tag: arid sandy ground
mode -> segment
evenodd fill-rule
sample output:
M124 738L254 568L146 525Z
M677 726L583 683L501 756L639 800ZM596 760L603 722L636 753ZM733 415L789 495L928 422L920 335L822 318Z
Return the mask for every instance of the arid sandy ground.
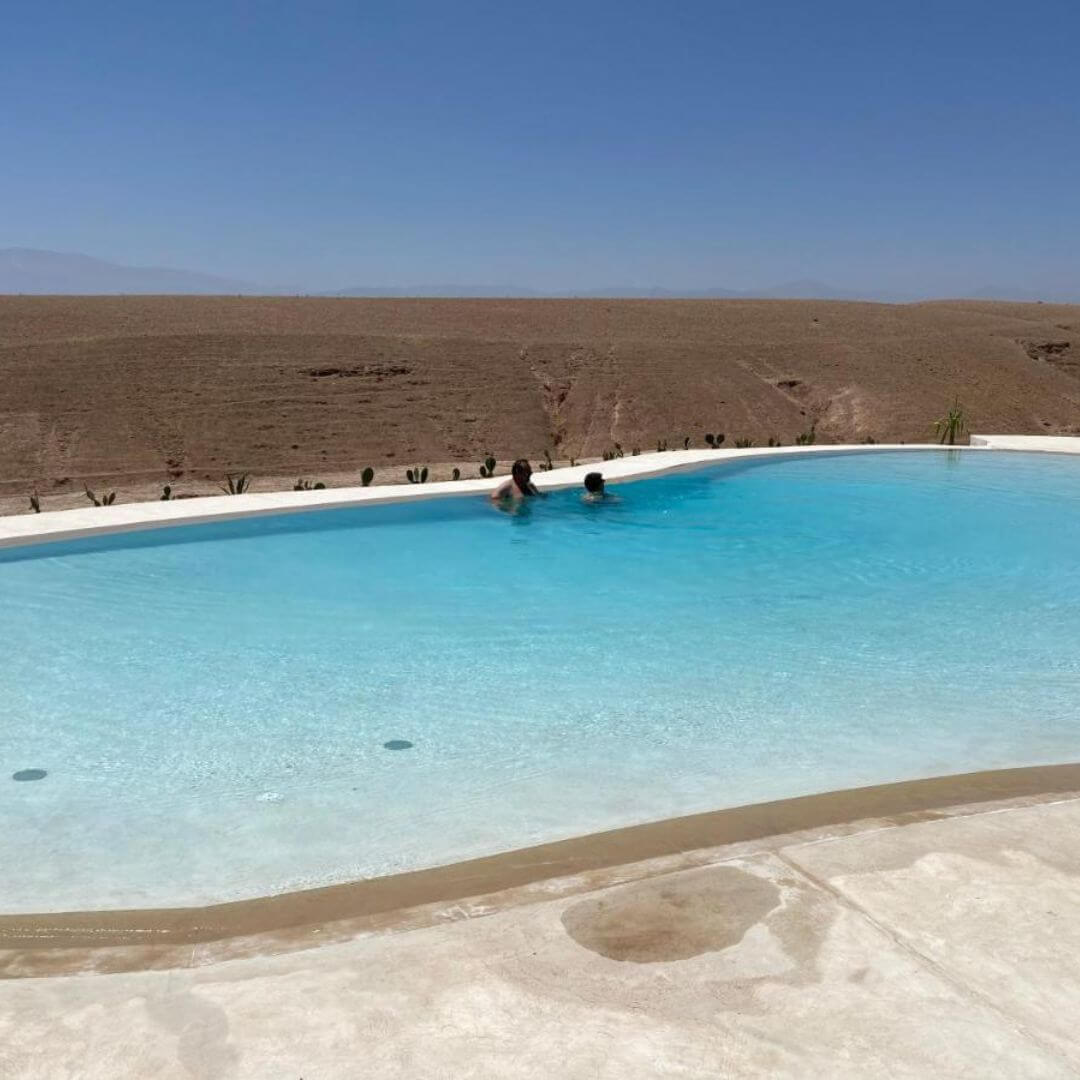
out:
M932 437L932 421L959 397L975 430L1039 434L1080 433L1080 306L956 301L901 306L809 301L402 300L206 297L28 297L0 296L0 512L24 512L35 486L46 510L86 504L82 486L116 489L118 502L155 497L167 481L180 495L214 491L226 470L251 472L254 490L289 487L299 476L331 485L355 483L363 466L374 466L377 482L403 481L405 467L425 463L440 478L456 463L470 476L488 451L503 461L517 456L598 457L609 447L655 449L658 438L679 446L688 434L699 447L706 431L763 443L772 436L788 444L814 423L822 441L924 441Z

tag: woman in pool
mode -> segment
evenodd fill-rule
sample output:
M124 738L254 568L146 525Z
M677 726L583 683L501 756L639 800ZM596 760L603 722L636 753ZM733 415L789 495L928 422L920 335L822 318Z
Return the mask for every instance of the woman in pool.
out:
M491 492L491 499L498 503L507 502L518 503L527 498L537 496L541 494L531 481L532 469L527 459L518 459L512 466L510 478Z

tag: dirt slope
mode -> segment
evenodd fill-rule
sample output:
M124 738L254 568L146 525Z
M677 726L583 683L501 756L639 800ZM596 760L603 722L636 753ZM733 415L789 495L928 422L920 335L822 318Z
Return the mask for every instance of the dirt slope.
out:
M0 493L7 511L25 509L24 493L36 484L51 507L71 504L53 496L82 489L83 481L117 487L121 500L150 492L171 477L178 490L206 490L226 469L253 471L264 489L304 476L332 483L352 481L361 467L372 464L382 480L400 480L406 465L461 462L472 475L481 456L598 456L615 442L644 449L713 431L761 443L774 436L787 444L814 422L824 441L926 440L933 422L958 395L978 430L1021 433L1080 433L1080 306L947 302L903 306L807 301L402 300L206 297L28 297L0 296Z

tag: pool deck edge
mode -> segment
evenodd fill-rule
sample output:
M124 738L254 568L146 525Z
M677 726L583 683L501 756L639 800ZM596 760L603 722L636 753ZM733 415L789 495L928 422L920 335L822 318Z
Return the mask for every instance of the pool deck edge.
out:
M1080 762L978 772L864 787L724 809L606 831L433 868L300 891L200 907L0 915L0 979L189 967L240 957L308 948L365 934L393 932L499 911L544 899L721 860L740 846L770 851L792 843L826 841L842 835L976 813L1011 805L1029 805L1080 797Z

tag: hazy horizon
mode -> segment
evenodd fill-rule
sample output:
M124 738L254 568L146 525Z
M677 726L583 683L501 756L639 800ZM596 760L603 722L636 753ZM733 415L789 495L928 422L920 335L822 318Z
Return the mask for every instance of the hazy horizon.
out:
M1080 104L1071 70L1080 8L1057 0L1033 0L1019 18L1013 4L958 1L916 10L835 0L818 6L781 0L751 6L695 0L669 12L642 3L553 3L534 9L479 3L326 4L273 11L198 1L181 7L53 5L12 9L0 47L0 90L19 105L0 120L9 167L0 174L0 217L0 246L83 253L125 266L182 268L290 292L422 287L426 282L571 294L601 290L752 291L809 279L841 290L901 297L960 296L986 288L1031 295L1080 295L1080 239L1073 180L1080 162Z
M330 297L503 298L812 299L905 303L939 299L978 299L1080 303L1080 295L1061 292L1035 293L1020 288L989 284L951 295L926 293L918 295L898 294L870 288L854 289L809 279L739 289L713 285L679 289L656 285L646 288L614 284L583 289L539 290L508 283L478 283L458 282L354 285L332 290L281 289L262 283L217 277L191 268L127 266L103 261L84 253L43 251L39 249L0 248L0 295L46 295L237 294L256 296L304 295Z

